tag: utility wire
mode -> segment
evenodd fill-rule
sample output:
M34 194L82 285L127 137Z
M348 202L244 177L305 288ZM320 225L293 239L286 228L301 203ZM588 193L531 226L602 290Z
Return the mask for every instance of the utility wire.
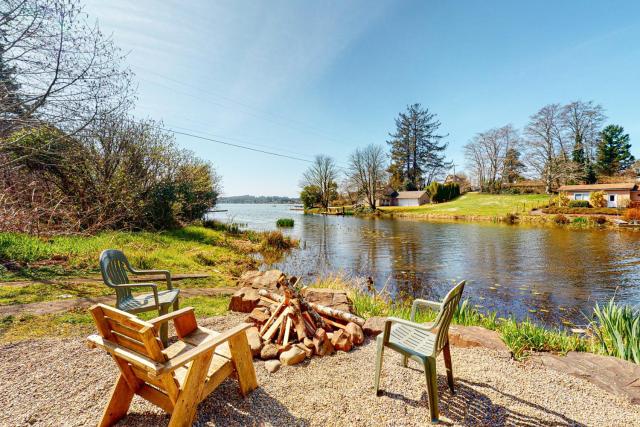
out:
M281 157L304 162L309 163L313 163L313 161L311 160L301 158L259 149L254 148L228 142L217 139L205 137L186 132L177 131L173 129L167 128L160 128L165 131L172 132L173 134L186 136L217 143L238 148L270 155Z

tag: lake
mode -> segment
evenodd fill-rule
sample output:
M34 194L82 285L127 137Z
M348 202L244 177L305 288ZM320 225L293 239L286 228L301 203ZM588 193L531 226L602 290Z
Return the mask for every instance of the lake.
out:
M437 222L403 219L382 219L312 215L292 210L290 205L221 204L217 208L229 211L210 214L216 219L241 223L253 230L274 230L276 218L287 217L295 219L295 226L282 232L300 240L300 248L293 251L280 262L263 268L278 268L290 275L302 276L307 282L319 276L340 272L350 275L372 277L378 289L386 284L394 293L440 300L455 281L466 279L465 296L481 310L496 310L500 316L513 315L520 319L529 317L545 324L584 324L595 302L605 302L615 295L617 301L635 305L640 304L640 234L623 230L569 230L557 227L540 227L487 223Z

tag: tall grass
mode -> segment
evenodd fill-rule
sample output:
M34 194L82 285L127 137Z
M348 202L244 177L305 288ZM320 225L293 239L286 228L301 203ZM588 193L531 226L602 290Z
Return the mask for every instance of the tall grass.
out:
M293 227L294 225L294 220L290 218L278 218L276 222L276 226L281 227Z
M594 309L595 320L592 324L592 329L598 339L601 351L605 354L617 357L640 364L640 309L634 309L628 306L617 305L613 297L608 303L602 306L597 303Z

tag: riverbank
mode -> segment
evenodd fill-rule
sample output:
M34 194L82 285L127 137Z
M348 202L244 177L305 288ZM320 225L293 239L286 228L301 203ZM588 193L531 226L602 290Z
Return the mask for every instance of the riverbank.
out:
M255 362L259 388L242 399L233 380L227 380L198 407L196 424L201 425L236 425L311 426L332 424L368 426L389 425L423 425L428 414L428 403L423 373L412 361L409 369L403 368L398 357L391 352L386 354L381 383L383 394L377 397L373 390L373 362L375 358L375 340L369 339L363 345L348 353L340 352L333 356L310 359L296 366L286 366L270 375L261 360ZM442 357L437 363L440 414L444 425L476 425L493 426L516 425L593 425L626 426L640 424L640 407L621 397L611 394L584 380L531 363L514 362L508 355L484 348L468 348L452 347L452 355L456 389L455 395L448 390ZM96 425L105 405L118 370L106 352L86 349L83 335L74 338L35 340L0 346L0 398L3 408L0 418L0 425ZM125 423L131 426L167 425L168 415L141 399L135 397ZM221 332L240 322L246 315L230 314L224 316L205 318L199 316L199 324Z

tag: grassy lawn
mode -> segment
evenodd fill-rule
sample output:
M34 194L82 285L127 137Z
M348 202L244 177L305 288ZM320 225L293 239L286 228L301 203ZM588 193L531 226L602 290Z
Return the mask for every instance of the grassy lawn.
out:
M61 313L37 316L32 315L12 316L6 316L0 319L0 344L30 339L55 337L59 338L83 336L96 332L93 320L87 309L73 310ZM225 296L217 296L209 297L199 296L181 299L181 307L194 307L197 318L204 318L226 314L230 298ZM141 318L147 320L157 316L157 311L138 314Z
M503 216L509 213L522 213L530 211L533 207L538 207L545 204L549 199L548 195L535 194L517 195L497 195L477 193L467 193L452 201L444 203L434 204L428 204L416 207L381 207L380 209L385 212L406 216L443 216L494 217Z

